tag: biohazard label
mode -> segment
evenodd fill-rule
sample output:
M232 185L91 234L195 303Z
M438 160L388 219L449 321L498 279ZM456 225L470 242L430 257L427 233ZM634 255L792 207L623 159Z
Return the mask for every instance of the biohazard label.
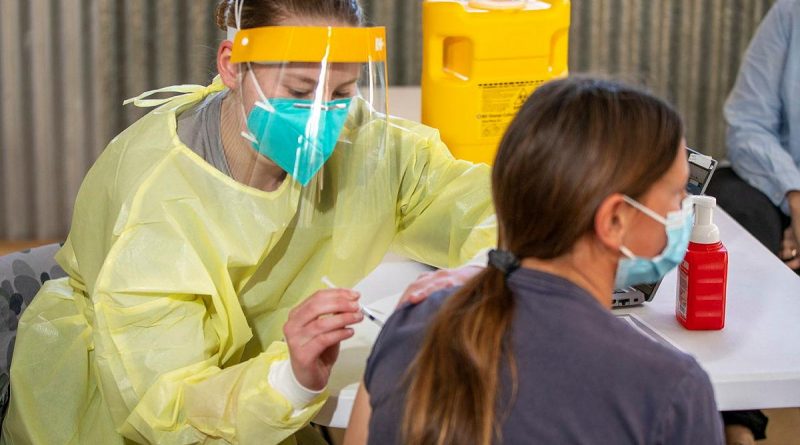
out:
M529 81L519 81L488 83L483 83L478 85L481 90L482 101L481 112L477 117L481 124L481 137L499 137L535 88L542 84L545 80L531 80Z

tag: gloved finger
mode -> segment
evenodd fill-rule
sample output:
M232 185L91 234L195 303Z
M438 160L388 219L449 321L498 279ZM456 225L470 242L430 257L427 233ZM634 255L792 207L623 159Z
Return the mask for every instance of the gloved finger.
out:
M417 302L421 301L430 294L425 292L425 291L432 283L445 278L449 277L454 273L450 270L444 269L440 269L435 271L425 272L419 275L417 279L410 285L406 289L400 299L397 306L398 307L410 301Z
M401 297L396 307L400 307L408 303L416 304L425 299L429 294L426 290L431 286L431 282L427 280L425 282L421 282L415 283L414 287L409 287L404 293Z
M343 312L354 312L360 310L357 301L360 295L355 291L340 289L330 289L317 292L299 306L290 312L288 322L300 328L323 315L333 314Z
M410 301L412 295L417 294L421 289L423 285L418 283L414 283L413 285L408 287L401 296L396 306L399 307Z
M327 332L339 330L350 325L356 324L362 321L364 316L360 311L356 312L341 313L327 317L322 317L315 320L305 326L302 334L310 340Z
M412 292L409 292L403 296L398 304L399 307L407 303L416 304L424 300L434 293L438 291L456 286L459 284L452 276L447 276L426 282L424 286L417 289Z
M360 308L356 302L347 300L340 300L333 302L321 302L316 309L309 310L308 314L319 314L314 318L301 318L302 316L295 315L287 320L283 328L284 337L288 345L296 347L305 343L312 337L308 330L309 324L320 319L329 318L338 314L360 314Z
M320 357L328 348L339 345L343 341L353 336L354 332L354 328L343 328L336 330L327 332L315 337L305 345L303 353L313 361Z
M429 277L435 273L437 271L429 271L419 274L416 280L418 281L423 279Z
M416 293L422 289L427 286L427 282L432 279L430 275L426 275L428 276L418 278L417 280L408 286L401 297L400 301L407 301L410 295Z
M409 301L415 304L420 302L427 298L431 295L439 291L447 289L454 287L458 285L452 278L448 277L449 278L442 279L432 282L425 288L421 290L414 294L410 295Z

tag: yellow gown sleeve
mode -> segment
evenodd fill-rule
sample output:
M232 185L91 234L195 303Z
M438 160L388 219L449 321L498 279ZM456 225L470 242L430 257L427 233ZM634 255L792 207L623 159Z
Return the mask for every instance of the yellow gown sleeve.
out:
M135 158L140 155L113 142L87 177L78 200L70 240L59 256L79 294L92 329L90 350L98 384L116 430L127 439L139 443L179 444L194 443L293 443L292 435L311 420L328 397L325 392L299 412L268 383L270 364L289 358L285 342L262 345L264 353L243 361L242 352L253 336L225 264L236 259L225 247L225 231L199 226L210 219L190 193L175 199L149 193L147 188L174 195L180 192L178 185L163 186L151 179L167 165L165 160L147 169L147 161ZM254 262L258 257L259 242L253 242L253 251L243 262Z
M301 413L293 415L294 407L268 383L270 364L288 359L287 347L283 341L265 345L265 352L242 362L241 353L252 335L233 287L220 286L212 280L216 268L212 265L193 264L192 253L180 249L185 245L178 239L149 238L146 230L141 236L121 236L114 244L93 291L92 300L94 354L100 388L117 430L125 437L137 442L168 444L204 442L213 439L242 443L280 443L308 423L322 406L328 394L323 394ZM208 292L201 294L180 293L186 282ZM168 252L181 252L181 262ZM150 255L149 260L141 261L141 255Z
M405 170L401 175L400 195L397 214L398 233L393 246L393 250L412 259L441 268L449 268L461 266L482 251L496 244L496 225L492 203L489 166L454 159L436 131L420 125L411 129L416 135L405 156Z

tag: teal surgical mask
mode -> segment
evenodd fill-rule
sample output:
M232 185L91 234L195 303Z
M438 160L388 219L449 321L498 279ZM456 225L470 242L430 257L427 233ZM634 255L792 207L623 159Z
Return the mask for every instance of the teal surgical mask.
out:
M684 199L680 210L668 213L666 218L627 196L624 196L625 201L632 206L664 225L667 235L667 244L660 254L652 258L637 257L625 246L620 247L621 252L626 258L619 260L615 282L615 288L622 289L635 284L654 283L658 281L681 262L685 256L691 235L693 216L693 202L691 196Z
M275 98L256 102L247 119L248 130L252 136L251 143L253 148L273 161L302 185L306 186L332 155L347 117L351 99L342 99L320 104L310 100Z

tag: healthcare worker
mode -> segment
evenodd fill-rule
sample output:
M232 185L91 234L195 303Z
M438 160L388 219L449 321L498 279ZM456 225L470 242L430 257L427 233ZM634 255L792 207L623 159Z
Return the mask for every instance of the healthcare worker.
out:
M325 388L341 341L354 334L350 326L361 321L356 292L344 289L323 290L322 276L349 288L370 272L390 248L411 258L448 270L427 276L412 288L418 299L437 288L465 281L480 269L466 265L495 241L488 166L454 160L433 129L386 115L385 30L361 26L363 16L355 0L235 0L220 3L218 19L230 32L217 53L219 76L208 87L184 86L160 90L184 94L160 100L141 95L134 103L157 108L112 140L86 177L78 195L70 235L56 259L70 276L46 284L21 319L11 374L11 405L3 427L3 443L62 444L187 443L315 443L322 440L306 427L327 398Z
M346 437L347 445L368 443L385 445L536 444L724 444L723 429L708 376L691 356L648 338L610 313L612 290L643 282L655 282L681 262L688 245L693 215L691 203L685 192L689 170L680 116L662 100L620 84L592 79L572 78L545 83L532 94L510 125L500 145L493 167L492 184L500 235L498 241L501 250L490 252L488 268L461 288L435 294L422 303L398 309L387 322L374 345Z

